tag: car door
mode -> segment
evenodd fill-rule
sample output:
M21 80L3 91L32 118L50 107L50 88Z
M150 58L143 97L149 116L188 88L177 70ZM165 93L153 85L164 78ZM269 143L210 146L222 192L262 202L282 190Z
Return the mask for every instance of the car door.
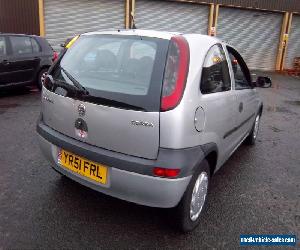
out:
M30 82L34 81L39 64L40 60L38 56L34 54L32 42L30 37L24 36L9 36L9 39L12 50L12 54L9 58L9 67L12 72L12 83Z
M0 87L9 83L10 83L11 75L11 70L9 66L8 55L9 57L9 49L7 41L7 38L4 36L0 36Z
M205 125L202 138L204 142L216 141L218 142L219 164L220 166L226 160L228 155L232 152L236 144L236 138L230 134L236 126L237 106L236 96L232 87L232 82L230 76L228 64L224 50L221 44L217 44L210 48L207 54L203 65L200 89L202 94L201 99L201 108L203 109L205 116Z
M238 104L237 121L236 131L238 138L239 143L246 136L251 129L252 125L253 125L258 105L258 101L256 97L256 94L251 82L251 78L249 70L245 62L241 56L236 50L229 46L227 46L228 54L229 54L230 64L232 71L234 83L234 88Z

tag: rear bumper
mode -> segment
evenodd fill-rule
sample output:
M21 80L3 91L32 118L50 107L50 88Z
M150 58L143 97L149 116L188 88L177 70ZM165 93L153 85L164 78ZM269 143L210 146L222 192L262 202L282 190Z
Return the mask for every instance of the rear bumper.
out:
M86 186L98 191L121 199L140 204L155 207L162 207L166 208L176 206L181 199L189 183L195 169L205 157L204 153L201 146L197 147L176 150L159 148L157 159L153 160L131 156L90 145L64 135L54 130L43 123L41 118L37 125L37 129L41 150L57 171ZM108 184L104 185L91 181L82 176L67 170L58 163L58 150L62 148L93 161L103 164L109 167L108 172L109 173ZM180 175L176 178L172 179L155 177L152 172L154 167L175 168L181 168Z
M38 136L41 149L45 156L51 163L54 169L64 175L82 184L95 190L114 197L124 200L147 206L168 208L176 206L181 199L191 178L191 176L184 177L176 179L168 179L145 175L140 174L119 169L113 167L109 167L109 176L107 185L103 185L89 180L78 174L70 171L62 167L57 161L57 155L59 148L40 136Z

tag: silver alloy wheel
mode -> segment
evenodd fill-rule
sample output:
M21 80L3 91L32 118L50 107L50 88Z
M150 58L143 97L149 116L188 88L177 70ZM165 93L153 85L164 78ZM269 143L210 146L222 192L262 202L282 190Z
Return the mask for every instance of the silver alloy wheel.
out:
M41 83L43 84L47 76L47 72L44 72L41 77Z
M190 207L190 218L192 221L196 221L200 214L204 205L206 199L208 188L208 176L206 172L201 172L196 181L194 186L191 200Z
M260 115L257 115L255 121L253 132L253 138L256 139L258 132L259 129Z

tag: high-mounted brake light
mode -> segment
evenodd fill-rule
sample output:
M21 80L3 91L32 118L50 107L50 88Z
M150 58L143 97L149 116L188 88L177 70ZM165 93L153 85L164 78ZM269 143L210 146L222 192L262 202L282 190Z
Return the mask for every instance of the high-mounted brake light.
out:
M189 65L189 58L190 54L189 50L189 46L187 42L184 37L180 36L175 36L171 38L167 59L165 72L164 76L162 94L161 107L161 111L166 111L175 108L179 103L182 97L185 88L188 71Z
M178 176L180 172L180 169L169 169L165 168L155 167L153 170L153 172L155 176L164 177L170 178Z

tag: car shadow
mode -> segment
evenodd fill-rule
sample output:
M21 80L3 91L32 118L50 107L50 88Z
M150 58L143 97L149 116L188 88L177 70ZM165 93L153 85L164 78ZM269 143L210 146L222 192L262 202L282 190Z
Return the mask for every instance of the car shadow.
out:
M26 87L19 87L7 89L0 89L0 98L6 97L21 96L26 95L32 93L38 92L40 91L36 88L32 86L28 86Z
M169 237L183 235L174 224L174 209L162 209L143 206L128 202L100 193L82 185L64 176L58 176L52 189L51 194L45 202L45 209L48 207L58 207L60 215L62 221L65 221L66 218L75 217L74 225L81 221L81 227L86 227L87 232L91 225L82 222L93 221L92 227L98 228L101 228L101 231L119 230L120 225L126 226L127 231L133 234L138 234L142 228L148 228L147 231L156 232L152 234L168 234ZM214 218L215 211L220 208L220 200L223 204L224 199L219 191L222 190L224 179L235 181L235 170L230 158L229 164L225 164L212 180L212 185L205 210L203 211L200 225L194 232L206 232L208 227L214 228L220 218ZM55 214L50 215L52 220L58 220ZM63 226L60 230L64 231Z
M192 232L183 235L174 225L173 210L147 207L124 201L108 196L88 188L72 180L55 173L50 186L47 187L47 197L43 199L40 214L35 214L34 222L37 227L47 227L46 232L52 231L59 237L54 242L64 242L63 246L69 246L66 242L70 242L74 239L74 235L80 235L80 239L76 237L76 241L82 247L94 248L100 246L114 248L122 248L133 245L137 248L169 248L173 246L182 248L191 242L201 242L202 247L222 248L226 244L231 244L233 235L238 238L241 232L247 232L253 230L257 227L256 223L249 224L249 220L254 220L258 218L249 216L248 212L259 213L252 202L243 198L243 194L251 182L245 184L245 179L251 170L245 162L250 160L255 150L249 150L248 146L242 145L215 175L212 179L210 192L205 209L201 215L200 225ZM219 242L214 237L216 231L224 231L224 240ZM265 220L257 221L264 230L269 224ZM239 221L239 225L232 227L233 221ZM39 236L45 237L46 233Z

